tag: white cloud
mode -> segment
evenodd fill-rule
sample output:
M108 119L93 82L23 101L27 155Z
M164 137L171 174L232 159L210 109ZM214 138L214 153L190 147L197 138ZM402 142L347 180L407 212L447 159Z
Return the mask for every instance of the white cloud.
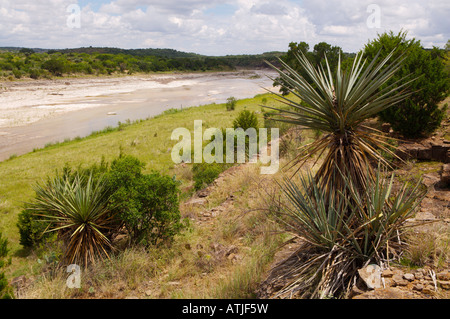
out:
M67 7L77 0L0 0L0 46L19 46L53 48L87 46L111 46L127 48L150 47L166 47L205 54L216 55L248 53L260 53L272 50L286 50L290 42L306 41L311 46L322 41L341 46L346 51L356 52L379 33L390 30L397 32L403 29L408 31L408 35L420 40L424 46L443 46L450 37L450 3L446 0L413 1L399 0L346 0L305 0L298 2L294 0L223 0L119 0L103 1L103 5L83 5L81 13L81 29L72 29L67 26ZM374 2L380 9L380 28L369 28L366 22L369 15L366 8Z

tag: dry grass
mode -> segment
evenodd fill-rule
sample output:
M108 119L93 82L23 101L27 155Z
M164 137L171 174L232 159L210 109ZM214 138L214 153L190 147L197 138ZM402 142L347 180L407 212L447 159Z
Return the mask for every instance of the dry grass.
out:
M407 237L408 247L405 252L404 261L411 266L418 267L422 267L426 265L439 269L448 267L450 260L450 226L445 223L436 222L430 225L423 226L416 230L412 230L410 234Z

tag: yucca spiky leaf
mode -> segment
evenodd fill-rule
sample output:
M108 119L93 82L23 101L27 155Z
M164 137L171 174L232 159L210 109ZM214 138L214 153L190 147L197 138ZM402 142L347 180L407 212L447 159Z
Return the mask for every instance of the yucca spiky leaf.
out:
M405 184L395 192L393 187L394 175L389 178L383 178L388 173L379 166L374 179L370 179L364 192L359 191L351 178L341 175L345 190L325 194L317 181L310 172L295 178L285 179L281 186L285 199L277 211L276 215L281 223L292 233L304 240L305 244L299 248L297 260L302 260L285 273L287 284L277 293L276 297L287 297L298 291L302 297L319 298L344 294L356 275L358 269L370 262L378 262L387 258L387 243L391 241L390 248L394 249L399 236L407 226L406 221L411 217L426 194L426 189L422 187L420 181L415 184Z
M84 177L77 175L73 178L63 175L48 180L45 185L37 184L35 188L36 196L34 202L30 203L30 208L45 221L49 223L48 232L57 231L66 242L64 261L68 263L78 263L86 265L100 255L108 255L108 251L111 247L110 241L105 234L109 229L112 217L107 206L109 194L101 177L95 182L92 176Z
M371 161L388 164L381 154L379 150L392 154L384 140L383 133L364 125L364 121L381 111L398 103L412 94L404 89L412 80L403 79L390 85L385 84L401 66L403 55L390 62L394 51L380 62L376 62L378 56L369 63L362 60L362 53L357 55L350 70L342 70L340 56L338 62L337 69L334 75L330 69L328 61L325 56L325 68L321 66L315 68L302 52L295 54L300 66L306 71L311 83L299 74L287 64L281 60L282 69L277 68L268 62L279 74L281 81L289 92L300 101L275 93L279 100L292 108L289 110L267 107L279 111L270 115L271 119L298 125L306 129L319 130L325 134L312 143L301 148L294 164L302 163L305 159L314 154L321 154L327 152L322 165L316 174L316 178L321 181L321 187L325 190L331 187L330 182L337 169L349 175L362 190L366 184L366 172ZM342 189L344 183L340 181L334 181L339 184L332 186Z

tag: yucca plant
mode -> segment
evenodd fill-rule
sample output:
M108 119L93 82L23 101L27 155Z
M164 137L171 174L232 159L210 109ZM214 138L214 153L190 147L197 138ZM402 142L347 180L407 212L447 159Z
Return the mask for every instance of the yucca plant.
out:
M299 177L300 183L288 178L280 185L286 199L285 204L281 205L276 216L287 228L290 232L303 239L304 243L297 252L294 264L281 264L278 268L286 268L281 272L287 281L285 286L277 292L277 297L288 297L296 294L302 297L316 298L343 297L355 279L358 269L370 263L379 263L389 258L388 247L389 242L389 251L400 250L399 239L406 226L406 220L413 215L418 205L425 195L426 191L420 184L405 184L398 191L393 192L394 174L388 179L382 177L387 172L377 169L374 179L369 179L365 191L361 193L351 178L344 175L340 176L345 189L327 194L322 191L318 182L310 173ZM275 273L281 269L274 269Z
M267 62L279 73L286 90L299 100L277 94L278 100L288 105L291 109L280 109L268 107L279 111L270 115L272 119L297 125L307 129L318 130L324 133L315 141L300 148L294 164L301 163L313 154L319 155L326 154L315 178L320 182L321 189L327 193L333 189L343 189L344 184L337 171L343 172L345 176L350 176L358 189L363 190L367 183L367 178L373 179L374 175L370 162L389 164L380 154L380 150L395 156L390 149L382 132L364 124L364 121L385 109L401 101L411 94L404 89L409 82L404 78L389 85L385 84L401 67L403 55L390 62L393 52L380 62L376 63L378 55L369 63L362 59L362 53L357 55L350 70L342 70L340 57L334 75L325 56L325 68L320 64L316 69L301 51L296 56L300 65L309 77L309 81L300 75L292 68L280 59L282 69L276 67ZM370 175L365 174L369 169Z
M65 249L63 261L69 264L74 263L87 265L99 256L108 256L108 251L112 248L109 236L113 222L113 218L107 205L110 193L105 186L102 176L95 179L90 175L86 176L78 174L73 175L63 174L47 181L44 185L38 183L35 187L36 195L34 201L28 205L29 209L50 225L45 232L58 232L58 236L65 242Z

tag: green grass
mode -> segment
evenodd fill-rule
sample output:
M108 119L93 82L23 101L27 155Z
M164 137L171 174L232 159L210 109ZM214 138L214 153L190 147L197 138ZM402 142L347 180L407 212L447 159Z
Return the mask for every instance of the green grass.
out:
M245 108L251 111L260 111L261 99L266 98L272 104L276 103L266 94L249 99L239 100L234 111L227 111L224 104L213 104L183 109L182 111L170 112L149 119L121 125L116 128L107 128L84 138L78 138L60 143L52 144L21 156L13 156L9 159L0 163L0 229L9 241L13 260L19 263L23 262L18 230L16 226L18 215L21 211L24 202L31 200L34 195L33 186L36 182L44 180L48 175L54 175L56 169L62 169L65 164L75 167L81 165L87 166L101 161L102 157L109 163L122 152L134 156L146 163L145 171L156 170L168 174L173 174L174 168L170 150L178 142L170 139L173 129L184 126L193 132L194 120L203 120L203 129L210 127L232 127L233 120L239 112ZM262 114L258 114L261 126L263 122Z

